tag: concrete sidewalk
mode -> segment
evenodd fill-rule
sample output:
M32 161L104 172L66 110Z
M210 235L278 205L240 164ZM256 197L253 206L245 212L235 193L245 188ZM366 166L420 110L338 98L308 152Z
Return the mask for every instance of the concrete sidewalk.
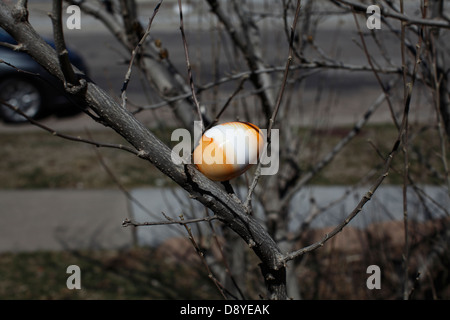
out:
M44 250L96 249L117 249L129 247L135 244L143 246L157 246L172 237L186 237L186 231L179 225L165 225L135 228L122 226L123 219L129 218L137 222L166 221L162 213L177 219L182 212L186 219L193 212L204 215L203 207L197 202L189 198L186 192L180 188L174 190L167 188L140 188L130 190L130 195L140 204L130 201L120 190L74 190L68 189L56 190L0 190L0 252L14 252ZM336 226L351 212L368 189L363 187L351 191L345 186L307 186L293 198L291 206L290 231L295 232L312 211L310 198L315 198L319 206L327 209L312 222L311 228L316 229ZM403 220L402 197L402 187L385 185L380 187L358 216L350 222L350 226L363 230L375 222ZM436 186L422 186L422 190L429 196L422 202L412 190L408 188L408 208L410 220L422 221L447 217L450 206L450 198L445 188ZM262 219L256 201L254 202L255 215ZM207 225L198 223L194 231Z
M61 250L87 248L103 248L107 249L127 247L133 244L133 228L125 228L121 226L122 221L128 217L129 211L127 200L120 191L109 190L1 190L0 196L0 252L14 251Z
M180 203L180 199L191 201L181 189L174 191L170 189L145 188L130 191L135 200L142 204L147 210L130 200L119 190L95 190L59 189L25 190L0 190L0 252L23 252L41 250L107 249L117 249L130 247L136 244L144 246L156 246L171 237L185 236L185 231L178 226L156 226L135 228L131 226L123 228L122 223L126 218L139 222L166 220L161 212L177 218L186 202ZM193 206L200 204L188 204L189 209Z

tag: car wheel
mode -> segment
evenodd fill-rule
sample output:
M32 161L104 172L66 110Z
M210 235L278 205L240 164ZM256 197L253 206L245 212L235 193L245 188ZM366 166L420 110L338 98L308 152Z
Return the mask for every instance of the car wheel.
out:
M29 117L34 119L41 112L43 99L40 89L32 82L24 78L10 78L8 79L3 79L0 83L0 100L4 101L16 107ZM6 106L2 105L0 111L4 121L15 123L25 122L28 119Z

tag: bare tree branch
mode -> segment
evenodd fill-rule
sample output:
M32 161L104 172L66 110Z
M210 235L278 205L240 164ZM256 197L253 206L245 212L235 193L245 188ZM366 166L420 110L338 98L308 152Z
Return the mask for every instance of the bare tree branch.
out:
M73 136L61 133L54 130L45 125L40 122L33 119L23 112L17 107L10 104L5 101L0 100L0 105L4 105L22 116L27 119L27 121L36 126L46 131L55 136L68 140L87 144L92 145L99 148L101 147L105 148L109 148L123 150L133 154L140 157L140 153L135 150L135 149L125 145L120 144L116 144L104 143L83 138L79 136Z
M334 69L338 70L357 71L362 71L364 72L373 71L371 67L366 65L355 65L338 62L333 62L313 60L307 62L295 64L290 66L289 71L312 69L313 70L317 69L322 70L330 70ZM197 94L212 88L216 86L241 79L244 77L248 77L252 74L266 73L283 72L285 71L285 66L279 66L275 67L271 67L253 71L243 71L229 76L225 76L217 80L201 85L197 85ZM183 94L165 99L165 101L150 105L140 106L135 113L145 110L155 109L163 107L173 102L185 99L193 94L191 93L183 93ZM384 74L401 74L402 72L401 68L391 67L386 67L382 68L375 68L375 71ZM255 92L257 93L262 90L274 87L273 84L272 86L261 88Z
M149 161L157 168L187 191L192 197L209 208L218 216L219 220L236 232L259 257L264 268L280 276L271 281L269 296L279 299L286 299L286 279L282 277L284 265L279 263L282 254L277 245L264 228L252 217L247 214L241 203L230 196L217 185L198 172L193 165L175 165L171 159L171 150L129 112L120 105L94 83L88 82L85 92L80 93L76 96L87 105L108 125L135 147L140 157ZM14 14L8 6L0 1L0 26L13 36L18 42L24 44L28 53L51 73L62 81L64 77L58 65L58 61L53 49L45 43L28 23L22 21L20 15L14 18Z
M65 43L63 30L62 23L62 0L53 0L53 11L49 14L51 18L53 26L53 30L55 46L58 55L59 61L60 66L65 78L64 84L66 88L71 90L81 85L77 78L70 62L69 58L69 54L66 47Z
M189 224L203 222L209 222L213 220L217 220L218 216L214 215L213 216L209 216L202 218L183 220L174 220L172 219L168 221L143 222L135 222L131 220L127 219L124 220L122 224L123 227L134 226L134 227L147 226L166 225L170 225L174 224L183 225L183 226Z
M260 51L260 49L254 42L258 39L254 39L258 37L255 31L256 26L254 22L248 20L253 18L250 16L246 16L246 20L243 16L242 11L242 7L246 2L233 2L235 10L238 12L238 17L243 25L241 29L237 29L235 25L230 20L230 15L225 12L217 0L207 0L213 12L224 26L230 37L243 54L251 71L252 71L250 78L256 89L271 86L271 81L266 74L259 74L253 73L257 70L264 68ZM269 119L275 102L275 99L269 90L263 90L258 93L262 103L263 112L268 120ZM254 45L246 45L249 41L253 42Z
M317 162L313 168L302 176L302 177L287 193L283 199L281 206L284 207L288 205L295 194L307 183L315 176L315 174L321 170L332 161L333 158L359 133L362 128L368 121L375 111L380 107L382 103L385 99L385 93L382 93L376 100L367 110L360 119L344 138L340 140L332 150L326 155L325 155L321 161ZM394 82L392 79L388 86L388 90L392 89Z
M300 11L301 4L301 0L297 0L297 2L295 14L291 28L290 40L289 43L289 51L282 82L278 97L272 115L269 120L269 126L267 132L267 143L260 158L264 158L271 143L271 131L279 110L283 96L285 90L291 63L293 58L293 44L295 35L295 31ZM254 178L248 192L244 206L250 213L251 210L251 198L260 177L261 173L261 161L259 161L257 167Z
M375 76L378 83L382 89L385 95L389 108L391 115L391 117L398 130L399 128L399 124L395 115L389 94L386 88L381 79L379 74L376 70L370 54L367 47L365 40L357 19L356 16L356 12L352 11L355 23L361 40L361 42L369 64ZM405 69L406 70L406 65L405 67L404 65ZM406 71L403 72L406 74Z
M409 24L427 26L443 28L450 29L450 22L446 21L431 19L426 19L420 18L410 17L404 14L393 11L386 8L381 8L381 16L386 17L394 18ZM344 0L330 0L334 3L338 5L343 4L348 5L354 8L358 12L366 14L367 6L363 4L352 1Z
M179 11L180 21L180 29L182 37L184 50L186 61L187 68L189 81L190 86L193 100L197 111L199 120L201 125L201 130L204 131L203 117L201 112L199 103L197 99L193 78L191 65L189 57L189 53L184 27L182 8L181 0L178 0Z
M105 8L102 2L66 0L102 22L126 51L122 56L128 68L121 90L121 101L107 94L101 87L82 76L69 62L63 34L61 1L53 0L52 19L56 51L43 41L28 21L27 0L16 0L13 6L0 1L0 26L15 38L18 44L0 43L8 48L26 53L64 84L71 100L84 107L84 112L93 119L117 131L130 145L109 144L83 138L60 133L27 116L3 96L2 109L9 108L22 115L31 123L57 137L96 146L124 150L150 163L185 190L189 196L204 206L205 216L198 218L198 208L174 192L175 201L183 205L183 215L177 220L162 214L168 220L143 222L125 219L122 226L180 225L184 227L209 276L224 298L265 297L275 299L310 297L310 286L297 280L305 274L297 267L305 267L316 255L303 256L326 244L364 211L367 204L387 177L403 178L404 247L397 260L404 259L403 267L386 276L397 285L396 296L401 292L406 299L417 293L416 284L426 278L432 280L429 261L417 261L415 253L417 242L409 215L411 198L406 192L411 186L427 219L437 212L448 216L448 210L438 197L418 186L418 181L446 182L450 194L448 159L449 105L447 59L448 44L442 41L449 26L442 0L424 1L418 11L406 16L402 1L385 0L376 2L382 9L383 31L369 30L382 61L376 59L363 27L359 28L357 14L366 16L367 1L346 0L314 1L300 1L284 0L276 5L266 2L208 0L194 4L194 16L199 15L199 28L215 39L212 49L212 81L202 84L193 81L191 46L185 34L185 11L178 0L178 18L188 78L182 75L165 53L166 47L148 33L163 0L157 1L146 30L140 20L148 5L134 0L115 0ZM141 111L150 110L159 118L159 112L152 111L168 105L182 127L190 128L198 116L208 129L227 114L240 120L241 114L250 121L266 121L269 145L275 125L282 119L279 156L280 172L259 181L261 161L253 177L244 176L246 188L234 188L230 182L218 183L209 180L190 164L175 165L172 161L172 150L134 116ZM314 218L349 195L351 188L340 198L325 205L320 197L312 197L310 211L303 217L304 209L296 210L293 206L301 189L315 178L332 162L339 168L341 161L351 160L348 180L357 178L356 168L364 168L364 175L356 185L373 181L368 190L342 221L320 239L302 248L297 243L308 239ZM352 102L352 107L363 109L349 115L357 118L351 129L331 128L333 106L342 104L340 92L330 82L335 70L353 72L373 72L378 83L379 96L369 105ZM362 131L382 105L389 110L398 130L392 140L380 139L391 134L391 127L383 133L376 132L371 144L381 159L364 160L372 156L361 149L361 154L342 154L364 139L359 133L372 134L372 129ZM362 42L352 40L361 50L364 63L344 62L339 57L343 45L337 35L358 32ZM137 104L127 101L127 89L133 69L138 67L146 102ZM357 26L341 28L336 22L336 32L327 35L322 46L323 23L326 19L352 14ZM128 198L150 214L123 186L97 151L101 164ZM248 255L252 251L260 260L259 270L264 279L267 294L262 294L261 278L251 280L256 267ZM449 249L431 247L440 255L424 254L434 261ZM402 120L392 109L394 102L403 106ZM208 30L204 29L203 17L205 9L210 11ZM352 99L365 98L366 90L373 90L371 85L354 95ZM1 59L17 77L22 70ZM392 51L387 46L393 40L400 44L401 50ZM436 118L421 126L423 113ZM412 271L418 271L427 276L414 281ZM322 270L317 273L322 283L330 278ZM403 97L396 85L403 76ZM254 197L259 201L253 215L251 202ZM282 53L283 43L290 46L285 58ZM299 228L291 229L298 216L301 220ZM214 239L220 252L205 250L213 247ZM33 73L26 73L26 77L45 79ZM314 124L306 123L312 109ZM394 164L401 149L405 157ZM375 244L367 232L368 248ZM436 140L422 148L429 136ZM198 62L202 67L208 62L202 56ZM381 259L388 259L389 252L383 250ZM425 85L415 89L414 85L418 80ZM211 231L205 231L201 222L206 222ZM194 238L191 226L199 228ZM369 75L364 73L358 75L358 80ZM389 208L379 201L386 213ZM202 108L197 99L202 94ZM340 8L329 11L333 4ZM318 261L320 269L327 266ZM419 122L411 121L416 114ZM355 158L361 161L353 167ZM165 125L159 121L158 130ZM253 87L247 87L247 79Z
M356 207L347 217L347 218L338 225L329 233L324 236L322 240L302 249L286 254L283 260L286 262L318 248L322 246L337 234L342 231L345 226L361 211L366 203L371 200L372 196L388 175L390 170L392 161L404 141L403 139L408 123L408 119L410 110L410 106L414 83L415 83L415 75L417 71L417 68L420 63L420 51L422 40L419 36L419 40L417 46L416 59L411 81L407 86L407 94L405 98L402 123L396 140L385 162L383 173L377 180L370 190L365 194Z
M151 26L153 21L155 17L158 12L163 0L161 0L156 6L150 19L146 30L144 34L137 45L136 48L133 49L128 69L126 73L124 82L121 90L122 94L121 93L122 99L122 107L126 109L126 92L131 76L132 67L137 54L139 53L140 49L146 40L150 32Z
M208 277L212 280L224 298L225 299L227 299L225 292L227 292L227 294L232 295L231 293L226 290L226 289L220 282L213 274L204 256L203 252L198 245L196 241L188 224L183 224L188 234L190 242L191 242L195 249L208 273ZM180 215L180 220L182 221L184 220L183 215Z

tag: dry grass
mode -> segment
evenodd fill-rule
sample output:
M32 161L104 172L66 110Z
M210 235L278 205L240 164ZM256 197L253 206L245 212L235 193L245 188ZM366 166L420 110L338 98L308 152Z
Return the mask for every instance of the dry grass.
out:
M147 299L203 299L220 297L205 274L194 264L186 265L181 262L168 261L162 253L150 248L141 248L118 251L73 251L57 252L5 253L0 255L0 299ZM68 265L79 265L81 272L81 290L69 290L66 285L66 281L70 274L65 273Z
M0 133L0 159L0 189L41 188L116 188L114 181L102 167L93 146L69 141L39 131L37 132L9 133ZM375 125L365 128L312 182L322 184L343 185L357 183L373 169L381 166L384 162L379 153L386 156L396 137L395 127L384 125ZM120 182L127 188L142 186L162 186L171 184L170 180L148 163L126 152L99 148L104 161ZM418 183L429 183L433 184L441 182L431 172L430 166L442 173L442 165L437 156L440 149L434 130L425 130L411 140L413 147L410 155L411 165L410 171ZM333 148L333 146L351 129L343 127L331 130L317 131L306 129L300 129L298 134L307 137L301 151L301 169L307 170ZM93 132L93 139L100 142L127 143L113 132ZM402 183L402 160L400 156L395 162L386 183ZM167 142L170 136L167 132L158 134ZM71 135L87 137L85 132L72 132ZM420 154L415 151L420 149Z
M104 188L115 187L114 181L102 166L93 146L61 139L44 132L25 132L17 134L0 134L0 141L1 145L0 156L2 160L0 167L0 188L6 189L29 188ZM127 187L142 185L153 185L163 184L167 179L149 164L129 153L110 149L101 149L100 152L104 161L121 182ZM93 139L100 142L125 143L122 139L113 133L103 132L93 133ZM73 136L82 136L87 138L86 133L72 133Z
M0 299L203 299L221 299L221 295L207 274L189 240L185 238L169 239L169 241L157 249L145 248L99 251L86 250L80 251L13 253L0 254ZM347 228L324 247L306 255L297 263L297 272L302 298L309 299L400 299L403 282L402 268L403 234L398 232L402 222L387 222L372 226L366 230ZM426 273L422 274L419 282L415 284L412 299L450 299L449 257L446 251L436 254L436 245L443 239L449 220L445 219L432 222L411 224L411 233L414 241L411 247L410 272L409 278L413 281L417 272L426 260L435 255L433 261ZM256 258L249 250L248 255L250 269L246 273L246 287L241 286L246 292L246 297L257 299L265 293L258 270ZM74 264L81 268L81 290L70 290L66 288L67 267ZM374 264L381 268L381 290L369 290L366 286L366 281L369 276L366 271L367 267ZM327 229L308 231L297 245L302 246L322 237ZM203 247L205 254L212 254L215 248Z

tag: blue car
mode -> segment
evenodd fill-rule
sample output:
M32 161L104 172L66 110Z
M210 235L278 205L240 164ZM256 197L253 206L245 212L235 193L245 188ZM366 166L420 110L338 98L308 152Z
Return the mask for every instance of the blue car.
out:
M0 102L4 101L17 107L28 116L35 119L47 116L53 114L62 116L75 114L81 110L78 106L71 102L60 81L50 74L36 62L27 54L22 52L18 52L4 46L0 46ZM12 123L18 123L25 122L27 119L4 105L0 105L0 116L5 122ZM69 48L69 58L72 64L82 71L87 75L87 68L85 63L79 54ZM4 30L0 30L0 42L14 44L18 43ZM49 40L46 40L53 48L55 43ZM21 72L18 70L23 70L28 72ZM6 63L1 62L2 59Z

